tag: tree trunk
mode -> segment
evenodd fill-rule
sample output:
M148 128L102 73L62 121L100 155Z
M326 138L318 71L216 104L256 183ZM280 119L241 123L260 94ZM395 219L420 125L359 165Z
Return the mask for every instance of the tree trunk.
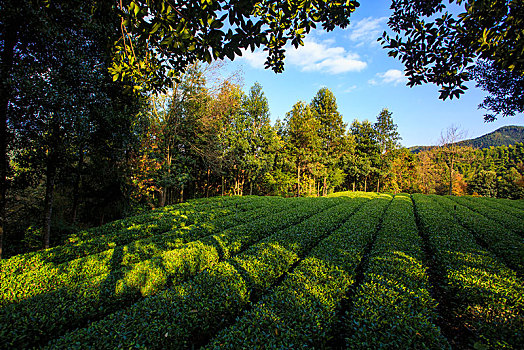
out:
M210 197L209 196L210 180L210 170L208 167L207 171L207 175L206 192L206 198Z
M367 175L365 178L364 188L364 192L367 192Z
M158 204L159 207L164 207L166 203L167 192L167 188L163 188L159 190L159 194L160 196Z
M323 192L322 190L323 194L321 195L326 196L327 196L327 177L325 176L323 180Z
M450 169L449 176L450 174L449 183L449 195L452 195L453 183L453 158L450 163Z
M240 178L241 180L239 184L239 195L242 196L243 196L243 192L245 181L245 175L244 170L242 170L242 174Z
M377 182L377 191L375 192L379 193L380 185L380 177L378 177Z
M300 169L301 171L299 164L297 167L297 197L301 196L300 195Z
M76 223L77 218L77 214L79 203L79 191L81 179L81 173L83 168L84 156L84 152L83 147L80 147L79 152L79 162L77 167L73 191L72 219L71 217L71 219L73 224Z
M8 165L7 146L8 142L7 115L8 108L11 92L10 76L14 58L14 49L17 39L18 24L8 23L4 23L2 36L3 40L3 49L1 53L0 78L0 259L2 256L3 246L6 209L7 179Z
M355 192L355 182L353 182L352 191Z
M51 149L48 154L47 166L46 173L46 190L44 206L43 241L43 248L47 250L50 246L50 235L52 214L54 194L54 186L56 178L57 168L57 162L56 151L55 149Z

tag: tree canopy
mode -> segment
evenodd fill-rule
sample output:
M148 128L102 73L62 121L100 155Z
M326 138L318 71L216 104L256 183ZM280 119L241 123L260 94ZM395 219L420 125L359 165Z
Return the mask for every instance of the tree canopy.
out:
M512 88L517 87L520 94L524 91L524 87L521 81L524 74L524 2L520 0L449 0L449 5L443 0L392 0L393 13L387 22L394 35L384 32L380 40L385 48L390 50L389 55L398 58L405 66L405 72L410 87L424 83L433 83L441 87L440 99L457 98L467 89L466 82L472 79L477 79L486 68L471 75L471 70L476 67L478 60L482 60L482 66L489 66L490 73L497 72L500 76L499 81L510 79L515 82ZM489 92L492 97L484 102L481 106L503 115L510 115L514 111L521 111L523 106L521 101L504 106L506 94L494 90L489 82L481 77L479 86ZM464 11L456 16L450 7L452 3L464 7ZM485 120L494 120L493 116L487 116Z
M356 1L331 1L327 0L297 1L284 0L272 1L267 0L257 1L244 0L224 1L193 1L176 0L166 1L140 0L121 0L115 7L121 18L121 37L115 44L113 50L113 64L110 70L115 80L128 76L134 79L138 87L144 86L161 90L171 78L195 61L210 62L215 59L234 58L242 55L242 51L263 47L268 54L265 66L282 73L285 54L284 46L289 42L296 47L302 44L304 36L319 24L326 30L330 31L337 27L345 28L348 24L350 15L360 4Z

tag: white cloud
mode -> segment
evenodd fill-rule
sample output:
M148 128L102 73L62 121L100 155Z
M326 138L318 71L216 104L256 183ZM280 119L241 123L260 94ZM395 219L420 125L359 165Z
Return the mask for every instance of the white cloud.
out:
M385 28L385 24L387 20L387 17L374 18L372 17L367 17L350 25L349 30L349 36L348 36L351 41L358 42L358 45L368 44L375 45L377 44L377 38L381 35Z
M264 69L264 64L266 60L267 54L267 52L261 50L257 50L253 52L249 50L242 50L242 54L241 58L247 61L250 66L254 68L257 68Z
M290 45L286 46L286 55L285 64L294 66L305 72L320 72L332 74L339 74L354 71L361 71L367 67L367 63L361 60L357 54L346 51L346 49L340 46L334 46L333 40L328 40L318 41L311 38L304 39L304 45L300 46L296 49ZM258 50L254 52L244 51L242 57L254 68L263 68L267 53L266 51Z
M376 76L380 80L372 79L367 82L371 85L388 84L390 84L397 85L401 83L406 83L407 79L402 71L395 69L390 69L383 73L377 73Z
M354 85L350 86L342 91L345 93L350 93L354 91L356 88L357 90L357 85Z

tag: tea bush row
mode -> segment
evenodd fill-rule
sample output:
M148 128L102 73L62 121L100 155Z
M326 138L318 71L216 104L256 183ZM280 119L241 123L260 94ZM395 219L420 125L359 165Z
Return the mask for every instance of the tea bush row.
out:
M172 348L186 348L198 345L225 325L229 323L249 305L251 294L254 288L260 291L277 281L298 258L300 254L320 240L337 221L343 221L359 203L351 200L308 200L305 204L311 208L310 215L314 212L319 213L304 220L287 220L295 224L268 237L234 258L214 265L195 276L192 280L145 299L126 310L120 311L110 315L106 318L70 333L51 343L51 348L112 348L123 347Z
M456 203L447 197L437 196L435 195L430 197L440 204L445 209L455 217L458 222L479 238L486 243L490 250L507 263L521 275L524 271L524 244L518 234L508 229L478 213L468 208Z
M524 324L523 314L524 310L524 288L521 280L517 278L515 272L507 268L490 252L484 249L476 243L474 237L464 228L455 221L449 207L442 206L430 196L414 194L413 198L422 228L428 238L428 242L435 255L435 262L442 273L441 280L442 286L449 296L453 296L454 309L451 322L459 329L468 329L472 336L464 346L471 348L511 348L518 349L524 342L523 334Z
M368 267L364 275L363 283L356 293L354 302L346 318L346 326L350 332L346 343L347 347L353 349L367 349L372 348L389 349L393 348L412 349L445 349L450 347L436 323L438 315L436 310L437 304L430 294L430 287L426 267L423 262L425 258L422 247L423 243L418 231L410 195L396 195L386 213L370 256Z
M254 200L259 206L253 210L244 211L223 215L222 210L208 209L206 215L201 217L197 223L172 231L135 241L131 243L57 265L49 264L42 268L29 271L24 274L14 274L0 281L0 305L4 305L21 300L59 288L71 287L102 274L112 273L120 276L120 270L131 269L138 262L158 256L165 251L176 249L185 243L199 239L208 235L222 231L236 225L254 220L274 213L275 207L283 209L290 207L291 203L287 204L282 200L270 200L260 201Z
M383 195L366 203L337 230L319 243L297 267L283 281L282 285L278 286L269 294L265 296L250 310L233 325L219 332L206 348L214 349L267 348L325 348L330 342L338 316L336 311L354 281L356 269L362 258L365 248L372 240L378 226L379 220L390 200L389 196Z
M129 269L116 269L110 273L102 274L90 280L84 280L72 287L58 289L48 293L40 294L16 304L12 304L0 310L0 343L4 342L14 347L29 346L59 335L71 329L85 325L88 321L96 319L118 310L141 299L141 294L152 295L165 288L168 283L177 283L204 269L216 264L223 254L234 255L251 244L267 236L276 230L295 224L321 210L337 204L334 200L316 202L303 198L283 201L281 205L267 207L272 214L257 220L205 237L199 241L191 242L176 249L162 253L159 257L138 263Z
M184 206L185 210L178 210L179 205L164 208L162 211L158 210L149 214L149 219L142 223L135 222L134 218L121 220L118 226L126 225L118 229L109 223L104 229L104 234L100 234L93 237L86 237L82 240L76 240L71 243L36 252L15 256L9 259L0 261L0 281L9 276L46 267L48 262L58 264L81 257L100 252L128 243L157 234L182 228L204 219L211 220L222 213L222 215L233 212L246 210L250 208L255 209L253 203L264 203L269 201L264 197L249 202L246 208L236 206L232 200L227 200L232 204L226 207L220 201L212 201L217 206L213 207L204 203L194 202L194 206ZM147 217L146 213L140 217Z

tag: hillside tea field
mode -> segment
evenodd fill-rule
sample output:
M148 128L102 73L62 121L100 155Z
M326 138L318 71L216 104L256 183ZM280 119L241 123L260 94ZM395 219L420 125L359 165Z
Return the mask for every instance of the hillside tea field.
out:
M411 349L520 348L524 342L524 202L483 198L345 192L326 198L226 197L198 200L157 210L78 233L61 246L0 261L0 348L95 349L136 348L161 349L300 349L355 349L396 348Z

